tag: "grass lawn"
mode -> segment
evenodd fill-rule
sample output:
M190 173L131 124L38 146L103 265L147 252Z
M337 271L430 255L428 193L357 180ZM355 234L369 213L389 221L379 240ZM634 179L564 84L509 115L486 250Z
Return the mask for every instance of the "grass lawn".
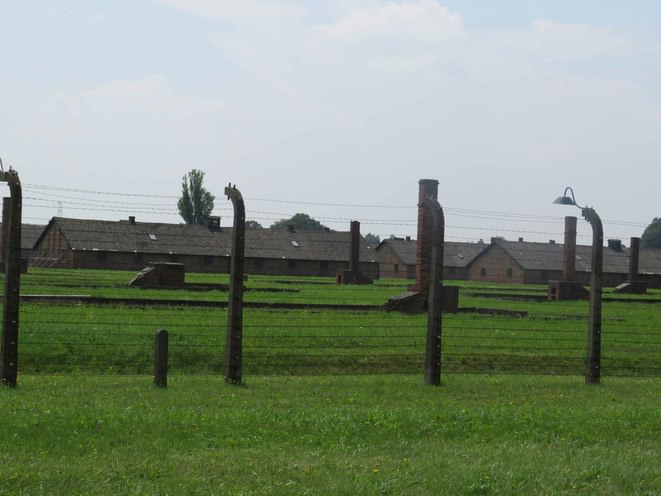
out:
M445 375L442 387L423 387L421 375L344 376L249 377L244 387L227 386L219 376L171 375L167 391L153 388L149 376L20 376L18 389L0 388L0 494L23 495L129 494L160 495L296 495L305 494L354 495L390 494L429 495L661 495L661 378L605 378L600 386L586 386L580 376Z

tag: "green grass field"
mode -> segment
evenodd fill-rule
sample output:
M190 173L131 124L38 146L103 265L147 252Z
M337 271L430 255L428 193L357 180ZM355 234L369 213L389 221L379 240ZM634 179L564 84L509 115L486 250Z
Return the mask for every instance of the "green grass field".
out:
M128 289L129 272L32 269L22 280L23 295L87 295L119 299L109 304L26 300L21 304L18 388L0 388L0 495L180 495L408 494L413 495L661 495L661 316L657 304L638 302L623 296L603 304L602 385L586 386L582 378L587 324L587 302L539 302L545 287L461 284L460 306L526 312L522 317L471 312L444 315L442 387L422 386L426 316L370 310L276 309L246 308L244 314L244 386L227 386L223 381L223 360L227 311L219 306L190 307L183 300L227 301L226 291ZM369 286L338 286L328 279L248 277L246 302L379 305L406 289L408 281L381 281ZM170 332L170 377L167 391L152 387L153 334L163 327ZM190 274L187 282L212 283L227 282L227 275ZM176 301L176 305L138 304L141 298ZM661 301L660 291L650 291L647 300Z
M34 268L22 280L23 295L87 295L114 299L112 304L46 301L25 301L21 308L20 371L27 373L56 373L64 371L146 374L152 370L153 335L160 328L170 332L171 373L215 373L222 370L227 312L220 304L227 301L227 291L145 290L125 286L133 273L117 271L54 270ZM426 334L426 316L390 313L374 308L407 289L408 281L383 280L367 286L339 286L330 278L248 277L246 299L248 303L346 304L371 306L363 311L310 309L263 309L247 307L244 313L244 333L245 373L255 375L348 374L363 373L421 373ZM539 302L546 288L539 286L482 285L459 281L461 307L525 312L525 317L471 312L445 315L443 325L443 368L453 372L582 374L585 353L587 302ZM607 375L661 375L661 314L656 303L642 303L618 296L618 300L603 302L603 373ZM227 274L189 274L188 282L209 284L227 282ZM219 306L191 307L183 302L204 300ZM653 289L645 298L661 302L661 292ZM145 298L173 303L169 305L140 303ZM608 290L604 293L613 298L614 293Z
M353 495L357 494L436 495L656 495L661 493L661 379L612 378L598 386L587 386L577 377L448 375L441 387L422 386L421 377L400 375L377 376L253 377L242 387L225 385L220 376L175 376L166 391L153 388L149 376L72 376L23 376L18 389L0 388L0 494L15 495L300 495Z

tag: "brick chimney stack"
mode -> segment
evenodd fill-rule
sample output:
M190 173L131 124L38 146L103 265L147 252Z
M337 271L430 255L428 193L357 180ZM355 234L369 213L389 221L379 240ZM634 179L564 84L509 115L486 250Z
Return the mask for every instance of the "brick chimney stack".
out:
M349 265L349 270L353 273L358 273L359 269L359 261L360 239L360 221L351 221L350 226L351 243L351 247Z
M421 179L419 183L418 216L418 224L416 254L416 283L413 289L417 291L423 296L427 296L429 292L431 265L431 253L433 242L433 235L434 227L433 216L430 210L424 208L424 199L430 197L436 201L438 198L438 187L439 181L430 179Z
M564 247L563 252L563 281L576 281L576 272L575 268L576 264L576 249L577 227L577 218L572 216L566 216L565 219Z
M639 264L640 242L640 238L636 237L632 237L630 240L630 244L629 275L629 282L635 282L638 280Z

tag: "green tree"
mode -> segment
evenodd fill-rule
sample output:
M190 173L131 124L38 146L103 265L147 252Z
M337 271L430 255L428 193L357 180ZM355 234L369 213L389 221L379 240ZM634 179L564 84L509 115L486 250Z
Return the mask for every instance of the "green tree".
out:
M661 218L654 218L650 225L647 226L641 237L640 243L641 247L646 248L661 248Z
M182 178L182 194L178 201L178 212L187 224L205 225L213 210L215 197L204 188L203 183L205 174L202 170L193 169Z
M370 245L375 247L379 245L380 241L380 237L377 235L372 233L368 233L363 236Z
M247 220L245 224L246 229L259 229L263 227L258 221L252 220Z
M272 224L269 228L276 230L284 230L292 228L299 231L309 230L316 231L329 229L318 221L304 213L297 213L289 219L282 219Z

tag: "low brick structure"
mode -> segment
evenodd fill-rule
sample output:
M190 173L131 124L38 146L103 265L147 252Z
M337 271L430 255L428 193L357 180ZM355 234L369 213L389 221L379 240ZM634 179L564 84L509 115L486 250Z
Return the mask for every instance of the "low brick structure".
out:
M180 263L185 265L187 272L229 272L233 229L210 226L138 222L133 218L117 221L108 221L54 217L45 228L35 245L35 264L61 268L80 268L140 270L148 263ZM350 232L336 231L282 231L261 228L245 230L245 271L249 274L335 277L338 272L349 269ZM359 244L360 258L359 269L366 277L378 278L378 260L374 249L361 236Z
M129 286L145 288L173 288L180 289L185 287L185 268L184 264L178 263L151 263L135 276L128 284Z
M376 250L379 256L380 266L380 278L407 279L416 279L416 241L407 236L406 238L393 238L384 240L377 246ZM482 243L456 242L447 241L444 243L443 276L444 280L468 280L468 267L472 260L488 247L488 244Z

